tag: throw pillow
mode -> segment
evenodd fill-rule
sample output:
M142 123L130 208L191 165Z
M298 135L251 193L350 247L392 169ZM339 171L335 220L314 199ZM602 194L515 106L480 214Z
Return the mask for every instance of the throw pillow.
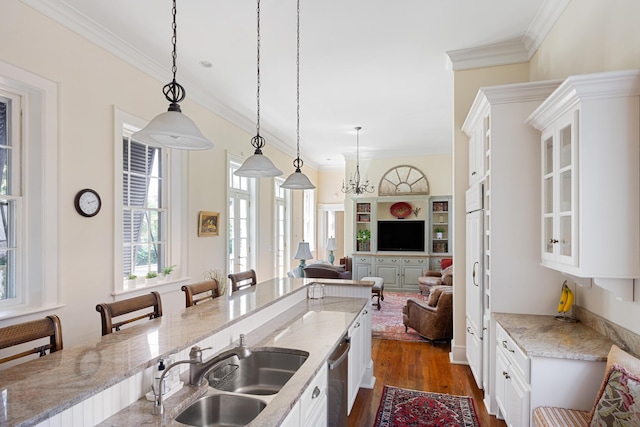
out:
M596 405L590 421L590 427L640 427L640 378L616 363L614 363L609 370L606 382L603 383L596 400Z
M441 261L441 269L445 269L451 265L453 261L452 258L443 258Z

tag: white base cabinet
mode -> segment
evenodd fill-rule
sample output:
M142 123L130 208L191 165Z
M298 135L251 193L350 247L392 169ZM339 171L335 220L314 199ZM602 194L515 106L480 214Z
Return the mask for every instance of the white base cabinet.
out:
M348 371L348 413L350 413L358 393L361 384L365 366L363 362L363 347L365 339L364 335L363 312L361 312L349 329L350 346L348 358L349 358Z
M394 290L416 291L419 289L418 284L418 278L424 275L424 272L429 269L429 257L423 256L412 256L406 255L402 256L384 255L366 256L354 254L352 259L353 265L353 280L360 280L364 277L381 277L384 281L385 290Z

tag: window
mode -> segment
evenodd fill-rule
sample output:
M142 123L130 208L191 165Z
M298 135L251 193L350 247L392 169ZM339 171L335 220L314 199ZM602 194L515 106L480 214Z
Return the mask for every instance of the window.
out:
M167 230L166 187L163 181L167 173L163 160L163 149L153 147L134 141L129 134L124 137L122 147L123 170L122 179L123 206L122 213L123 270L121 275L125 277L132 273L142 278L149 272L161 272L166 264L166 242Z
M229 253L228 266L228 272L233 273L243 271L253 268L255 264L254 259L254 255L251 249L255 244L254 238L255 234L255 212L253 212L254 188L254 182L245 177L234 176L234 172L239 169L242 163L240 159L233 158L228 161L228 200L229 204L228 209L228 237L229 241L228 248Z
M281 178L274 178L275 211L274 220L274 243L275 271L276 277L285 277L286 273L289 269L289 261L290 257L287 248L287 243L289 240L290 227L289 204L289 191L281 187L285 180Z
M303 234L303 240L310 243L309 244L311 251L316 251L316 243L315 232L316 228L315 213L315 190L311 189L312 190L304 190L304 195L303 218L304 223Z
M11 317L58 306L61 293L58 280L58 228L58 195L57 84L0 61L0 319Z
M115 168L115 190L114 195L115 217L120 219L116 224L114 232L115 248L114 258L115 286L115 294L125 292L125 280L129 274L134 274L141 279L149 272L161 272L165 266L176 266L170 281L179 280L189 274L185 269L188 264L185 247L182 237L187 235L188 222L187 220L188 204L186 200L188 192L185 176L188 158L184 151L166 149L149 146L131 139L131 135L145 125L145 121L116 109L114 114L115 142L114 146Z

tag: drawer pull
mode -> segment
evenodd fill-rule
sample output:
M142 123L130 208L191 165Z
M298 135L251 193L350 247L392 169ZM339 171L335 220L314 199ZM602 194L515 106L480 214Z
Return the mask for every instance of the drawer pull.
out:
M503 371L502 375L503 373L503 375L506 379L510 379L511 378L509 374L505 371Z
M469 334L474 335L474 334L470 327L467 327L466 329Z
M511 349L507 346L507 342L508 341L504 340L502 342L503 347L508 351L512 353L515 353L515 351Z
M316 386L313 391L312 395L312 399L313 399L317 398L320 394L320 389Z

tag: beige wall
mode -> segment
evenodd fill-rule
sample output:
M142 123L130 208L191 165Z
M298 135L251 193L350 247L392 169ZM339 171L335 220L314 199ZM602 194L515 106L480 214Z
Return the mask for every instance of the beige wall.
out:
M114 271L114 223L120 219L114 216L114 108L148 120L168 107L160 88L167 82L159 82L35 11L18 0L0 0L0 7L0 49L0 60L55 82L58 86L59 128L59 224L50 224L59 228L59 280L62 285L62 308L49 311L59 315L63 323L65 347L100 338L99 314L94 310L97 303L113 300L114 281L123 280ZM250 140L252 136L189 100L187 87L187 99L181 104L183 112L195 121L203 133L215 143L214 150L188 154L188 237L183 244L188 250L188 264L178 267L193 280L200 280L207 269L226 267L226 247L224 235L216 237L197 237L197 217L200 210L221 212L221 228L226 231L226 165L227 151L237 154L252 155ZM273 179L261 179L259 183L258 271L261 280L273 276L272 242L273 194ZM77 191L86 187L98 190L103 202L103 209L96 217L88 219L79 216L74 210L73 199ZM184 300L179 284L165 286L161 290L165 313L184 308ZM292 158L270 147L268 142L264 151L287 176L293 172ZM0 322L0 326L44 315L39 313ZM305 166L305 172L315 184L318 180L316 171ZM298 218L302 203L294 203L293 215Z
M640 2L633 0L609 0L605 2L598 0L572 1L531 62L531 76L538 80L561 78L571 75L597 72L640 68L640 32L638 28L638 18L640 14ZM619 302L611 293L595 286L590 288L577 287L576 298L577 304L636 333L640 333L640 302ZM640 286L636 285L636 299L639 301ZM587 232L599 232L602 230L591 230Z
M637 18L640 14L640 2L633 0L581 0L571 2L529 63L456 72L454 82L455 139L454 144L454 194L455 224L454 257L456 261L455 283L456 289L455 337L453 342L457 346L464 345L464 264L457 261L464 260L464 191L467 187L468 140L461 130L461 126L479 87L529 81L535 81L565 78L570 75L635 68L640 68L640 33L637 29ZM640 310L637 302L620 302L610 293L596 287L577 289L577 304L639 334L640 332Z

